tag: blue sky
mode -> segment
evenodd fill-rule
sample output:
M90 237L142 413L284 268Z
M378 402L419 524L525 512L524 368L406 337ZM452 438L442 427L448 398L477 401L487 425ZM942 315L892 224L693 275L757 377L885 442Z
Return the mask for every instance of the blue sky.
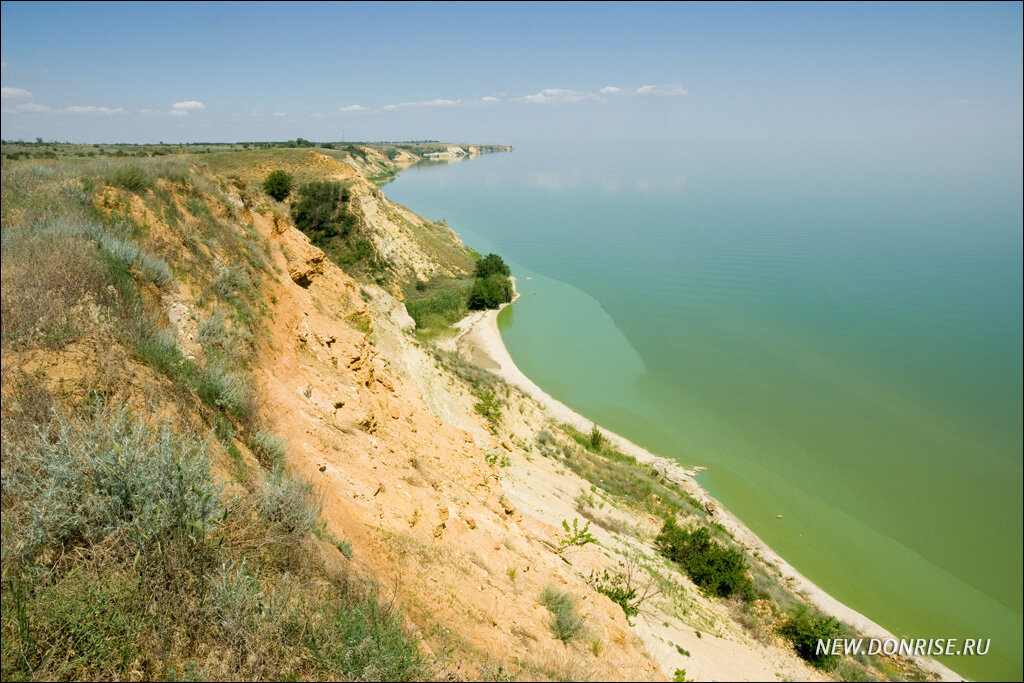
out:
M969 150L1021 145L1022 61L1021 3L859 4L523 4L519 5L324 3L2 3L3 138L100 142L281 140L299 136L316 140L441 139L504 143L566 139L622 142L686 139L712 143L849 144L890 140L907 145L944 143Z

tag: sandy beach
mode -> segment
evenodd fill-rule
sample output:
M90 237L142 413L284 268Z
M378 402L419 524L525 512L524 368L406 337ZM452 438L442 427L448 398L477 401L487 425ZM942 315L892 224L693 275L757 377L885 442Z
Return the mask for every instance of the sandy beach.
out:
M865 638L889 639L896 636L872 620L837 600L807 578L782 558L716 499L706 492L695 479L696 472L684 468L674 461L654 454L619 435L602 428L602 432L616 448L642 462L651 464L667 479L676 483L691 495L744 547L778 569L794 591L802 595L823 613L833 616L852 627L855 632ZM485 311L476 311L457 323L459 333L445 344L518 388L539 403L555 421L567 424L585 433L591 430L594 423L551 396L524 374L514 363L504 344L497 325L498 309ZM927 657L917 657L916 661L924 669L944 681L961 681L966 679L937 661Z

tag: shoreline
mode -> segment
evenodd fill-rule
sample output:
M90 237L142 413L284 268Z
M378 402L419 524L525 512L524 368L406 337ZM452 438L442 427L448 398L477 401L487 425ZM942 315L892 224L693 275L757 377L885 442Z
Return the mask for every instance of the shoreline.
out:
M702 468L687 469L670 459L656 455L621 436L597 425L608 440L621 452L653 466L662 476L678 485L691 496L747 550L778 570L789 583L790 588L823 613L844 622L865 638L891 639L897 637L880 625L832 596L801 573L784 559L696 481L695 476ZM456 351L515 386L537 402L556 422L568 424L586 434L596 423L581 415L543 390L516 366L503 342L497 323L498 314L521 296L512 278L515 293L511 303L503 304L500 308L473 312L454 325L460 332L443 345L451 350ZM931 657L913 656L912 660L924 670L944 681L969 680Z

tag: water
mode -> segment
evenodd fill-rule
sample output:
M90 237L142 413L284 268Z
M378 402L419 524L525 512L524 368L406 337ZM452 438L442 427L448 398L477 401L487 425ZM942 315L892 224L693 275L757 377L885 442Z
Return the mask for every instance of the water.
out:
M544 389L584 415L661 455L708 467L702 483L787 560L834 596L901 636L992 638L988 656L943 659L956 671L973 678L1022 677L1022 269L1020 164L997 168L881 164L864 157L721 153L690 149L527 148L440 168L409 169L385 190L389 197L430 218L443 218L477 251L498 251L511 264L523 297L498 318L505 342L519 367Z

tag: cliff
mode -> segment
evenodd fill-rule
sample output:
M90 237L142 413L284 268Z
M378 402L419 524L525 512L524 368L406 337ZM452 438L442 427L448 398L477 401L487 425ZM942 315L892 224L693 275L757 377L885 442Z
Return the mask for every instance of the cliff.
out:
M451 230L388 200L376 184L419 159L450 160L496 149L483 146L418 144L325 149L245 150L175 158L31 160L3 163L3 677L97 678L428 678L665 679L676 675L712 679L824 679L832 675L801 660L777 631L787 607L798 602L772 567L747 556L759 594L749 601L716 598L664 556L655 541L665 517L715 528L705 508L655 469L554 421L537 402L453 351L418 337L401 298L410 285L469 276L475 256ZM295 194L282 204L263 193L262 180L281 168L303 183L327 180L344 186L344 230L313 242L292 221ZM917 675L905 661L845 660L839 675Z

